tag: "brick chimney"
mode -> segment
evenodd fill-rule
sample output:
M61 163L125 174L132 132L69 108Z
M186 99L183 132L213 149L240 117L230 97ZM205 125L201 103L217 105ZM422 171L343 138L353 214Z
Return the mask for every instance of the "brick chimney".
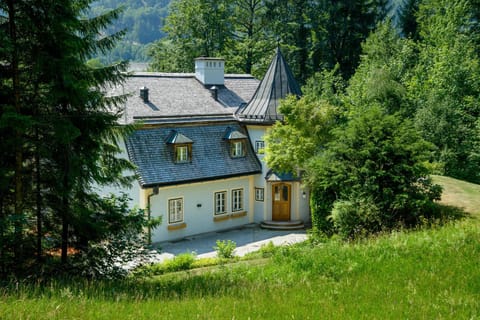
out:
M202 84L207 85L224 85L224 67L225 63L223 58L217 58L201 57L195 59L195 76Z

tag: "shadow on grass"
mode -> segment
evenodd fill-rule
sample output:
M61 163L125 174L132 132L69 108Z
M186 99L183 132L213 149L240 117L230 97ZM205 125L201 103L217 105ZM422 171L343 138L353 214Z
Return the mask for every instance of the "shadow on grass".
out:
M455 206L437 203L436 203L432 214L426 218L429 222L433 222L433 223L442 225L448 222L463 219L468 217L473 219L473 216L462 208Z

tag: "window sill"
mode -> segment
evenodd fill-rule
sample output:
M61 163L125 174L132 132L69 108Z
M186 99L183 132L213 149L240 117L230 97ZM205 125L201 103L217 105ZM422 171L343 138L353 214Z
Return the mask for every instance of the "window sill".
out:
M232 213L231 217L234 218L238 218L243 217L247 215L247 212L245 211L240 211L242 212L238 212Z
M240 212L235 212L230 214L226 214L219 216L214 216L213 219L214 222L219 222L231 219L239 218L247 216L247 211L238 211Z
M182 222L184 223L179 223L168 225L167 229L170 231L178 230L183 229L187 227L186 223Z
M230 214L225 214L223 215L219 215L214 217L213 220L214 222L218 222L227 220L231 218Z

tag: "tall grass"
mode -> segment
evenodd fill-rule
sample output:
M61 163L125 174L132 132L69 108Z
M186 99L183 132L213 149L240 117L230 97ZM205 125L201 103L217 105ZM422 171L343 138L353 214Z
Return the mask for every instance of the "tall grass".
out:
M234 319L480 319L480 219L465 219L408 231L400 231L348 243L334 238L318 244L306 243L288 247L268 248L268 258L259 265L255 261L221 266L200 271L183 271L145 278L133 278L121 281L58 280L38 283L7 283L0 290L0 319ZM480 193L476 188L469 196L462 192L463 201L472 207ZM447 192L460 184L447 180L452 183Z
M147 279L110 282L88 282L55 281L46 285L22 284L13 284L2 289L0 295L0 319L190 319L194 318L205 319L295 319L357 319L361 318L378 319L392 318L437 319L474 319L480 317L480 225L464 222L449 223L438 229L428 229L411 232L399 232L353 243L346 243L334 240L315 246L306 244L288 247L278 248L269 263L261 266L242 265L236 266L224 266L202 274L178 273Z

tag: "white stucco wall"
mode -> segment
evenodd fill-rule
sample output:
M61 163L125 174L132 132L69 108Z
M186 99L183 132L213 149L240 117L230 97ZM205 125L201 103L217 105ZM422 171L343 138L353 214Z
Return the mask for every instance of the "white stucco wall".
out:
M267 217L268 208L272 206L268 204L271 200L270 195L271 190L268 190L265 178L268 168L265 164L263 160L265 154L257 153L257 156L261 162L262 166L262 174L256 175L254 182L256 188L264 188L264 201L256 201L254 196L255 205L254 220L256 222L260 222L264 220L270 219L272 217ZM270 127L264 126L256 126L248 125L247 129L249 137L255 151L255 141L264 141L264 136L266 131Z
M209 232L236 227L253 222L254 208L252 193L254 176L242 177L204 182L160 188L158 194L150 197L151 214L153 217L162 216L162 225L152 231L152 242L158 242L169 241L183 238L189 236ZM169 224L168 217L168 199L183 198L184 223ZM227 214L220 216L215 216L214 211L214 194L221 191L227 191ZM232 212L232 189L243 189L244 201L243 206L244 210L237 212Z
M292 220L301 220L308 223L311 219L309 203L309 190L303 186L301 182L294 182L292 186L292 199L296 199L292 201Z

